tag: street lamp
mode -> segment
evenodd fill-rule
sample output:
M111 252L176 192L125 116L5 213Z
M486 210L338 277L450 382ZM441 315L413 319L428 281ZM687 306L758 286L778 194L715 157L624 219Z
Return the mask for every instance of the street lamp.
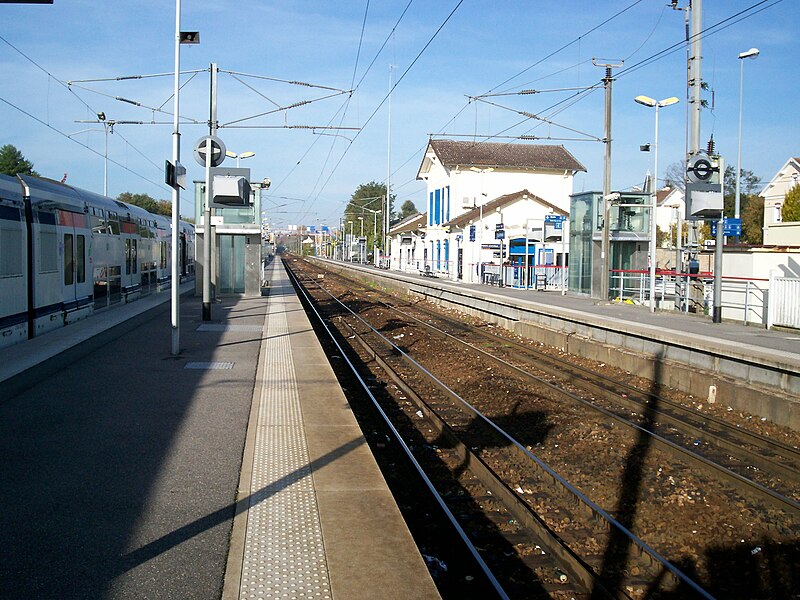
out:
M480 194L481 196L479 206L479 222L480 234L479 238L478 265L476 265L477 273L480 278L480 263L482 258L483 234L484 225L483 220L483 196L485 196L484 189L484 174L495 170L493 167L481 168L473 166L470 170L477 173L480 173L481 177L480 182Z
M756 48L752 48L739 54L740 66L739 113L739 133L738 138L737 161L735 185L735 197L734 216L737 220L740 216L740 189L741 167L742 125L742 101L743 79L743 73L744 59L750 58L754 59L758 57L761 52Z
M634 101L645 106L655 108L655 128L654 151L654 174L651 192L650 239L649 246L650 259L649 272L650 304L651 313L655 311L655 284L656 262L656 234L657 230L656 223L658 179L658 114L659 108L675 104L679 102L678 97L671 97L658 101L646 96L641 95L634 98Z
M240 159L245 159L250 158L255 156L255 152L249 151L242 152L237 154L237 153L227 150L226 152L226 156L231 158L235 158L237 162L236 165L238 169L240 165Z

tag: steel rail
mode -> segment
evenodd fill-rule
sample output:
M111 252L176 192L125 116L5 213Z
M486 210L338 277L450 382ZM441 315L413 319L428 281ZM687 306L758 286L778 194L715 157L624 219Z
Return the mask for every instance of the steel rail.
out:
M287 266L286 270L295 287L302 295L306 304L310 309L338 350L362 388L382 417L429 490L483 572L492 586L501 598L510 600L510 598L468 537L466 533L448 507L400 434L384 411L353 363L332 332L326 321L318 311L293 271Z
M592 391L603 395L611 401L624 405L628 409L646 409L649 403L658 403L656 422L661 421L729 452L744 462L796 482L800 479L800 451L777 440L770 439L753 432L741 429L710 415L699 415L675 402L623 382L619 382L582 366L573 364L506 337L472 328L473 332L487 339L512 346L549 364L552 368L565 369L573 374L579 373L581 383L576 385L590 387ZM381 302L384 306L435 331L441 335L468 346L494 360L494 356L456 336L418 318L389 303ZM741 444L748 444L772 453L795 464L789 466L746 448ZM597 382L588 378L603 380L604 384L624 390L628 394L627 398ZM687 422L663 410L661 404L693 422ZM711 433L703 427L710 424L722 433ZM453 322L447 316L435 315L439 319ZM729 440L719 436L727 436L740 439ZM641 400L630 397L639 396ZM428 311L414 307L423 312ZM700 426L694 423L701 421ZM508 366L514 366L504 362Z
M606 522L627 538L629 542L662 566L666 572L703 598L714 599L711 595L674 565L646 543L621 524L601 507L572 485L548 465L459 395L404 351L317 282L312 280L316 285L356 319L361 322L391 347L393 352L402 357L439 388L455 399L465 408L504 438L512 446L533 462L548 476L557 482L580 503L585 505L600 519ZM563 389L558 392L564 393Z

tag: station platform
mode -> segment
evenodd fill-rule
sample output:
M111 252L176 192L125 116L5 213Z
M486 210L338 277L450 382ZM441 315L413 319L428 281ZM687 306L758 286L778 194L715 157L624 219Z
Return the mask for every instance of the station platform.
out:
M439 598L439 594L373 458L280 261L269 268L270 290L268 297L224 299L213 306L211 322L202 322L200 298L181 297L181 354L170 356L169 294L145 298L0 352L0 520L4 551L0 555L0 598L408 598Z

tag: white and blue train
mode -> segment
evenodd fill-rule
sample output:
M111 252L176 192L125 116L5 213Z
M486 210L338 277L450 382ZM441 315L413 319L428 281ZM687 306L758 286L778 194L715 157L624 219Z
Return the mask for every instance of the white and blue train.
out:
M89 316L96 310L135 300L145 294L169 287L171 276L171 221L167 217L152 214L138 207L51 180L25 175L14 177L0 175L0 347L9 346ZM180 222L179 272L183 278L194 275L195 229L190 223Z

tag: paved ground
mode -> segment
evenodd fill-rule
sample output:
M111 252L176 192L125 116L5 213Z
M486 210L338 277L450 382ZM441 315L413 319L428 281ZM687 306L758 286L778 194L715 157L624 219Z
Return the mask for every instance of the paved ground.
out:
M214 306L214 322L201 328L199 301L193 297L182 299L182 354L178 359L170 356L169 312L162 307L132 330L99 346L70 366L46 377L28 373L22 394L0 400L0 530L3 536L0 557L0 598L216 598L221 593L227 550L265 308L261 297ZM186 369L190 362L231 361L232 369Z

